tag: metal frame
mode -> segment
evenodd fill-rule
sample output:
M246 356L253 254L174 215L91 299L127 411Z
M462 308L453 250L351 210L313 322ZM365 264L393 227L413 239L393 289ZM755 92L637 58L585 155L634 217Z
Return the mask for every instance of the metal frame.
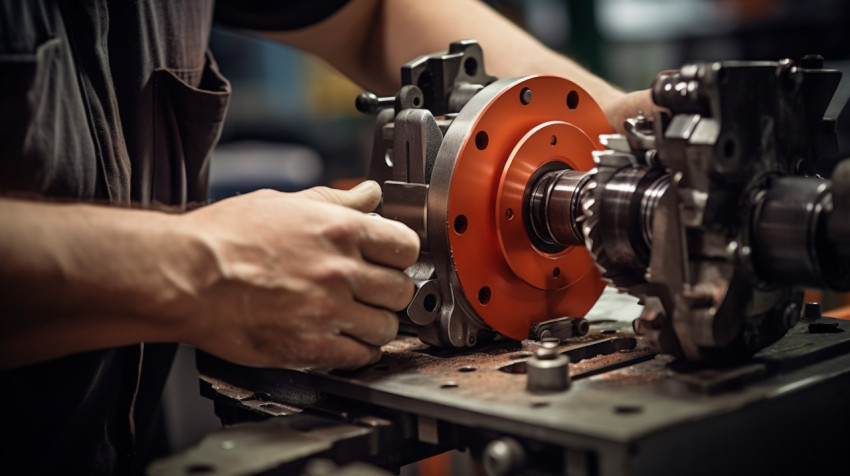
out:
M538 394L526 391L524 365L540 341L499 341L474 351L430 348L413 337L402 337L387 346L382 362L356 372L291 371L243 368L203 354L198 359L203 393L215 400L217 412L226 423L271 418L255 427L237 425L207 438L198 448L156 463L148 474L186 474L186 468L206 468L205 474L274 474L273 467L288 475L316 457L332 458L338 463L363 460L393 470L411 461L452 448L467 448L496 474L552 474L600 476L678 474L785 474L791 471L825 475L844 466L841 450L850 442L845 426L850 419L850 332L849 322L824 319L801 323L777 343L765 349L747 363L727 368L700 367L650 352L641 338L626 331L620 322L594 322L588 335L561 343L559 352L571 357L572 385L568 391ZM227 446L253 447L250 458L226 458ZM519 448L518 452L497 451L505 446Z

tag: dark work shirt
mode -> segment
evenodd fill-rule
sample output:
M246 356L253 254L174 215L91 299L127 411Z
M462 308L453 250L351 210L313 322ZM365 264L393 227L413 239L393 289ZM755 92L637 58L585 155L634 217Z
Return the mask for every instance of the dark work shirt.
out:
M213 17L232 26L258 29L299 28L321 20L337 10L345 1L313 2L219 1L217 14L213 0L0 0L0 195L55 198L143 208L162 203L184 209L205 203L210 153L219 136L231 89L206 49ZM174 350L172 345L146 345L94 351L0 372L0 454L4 474L127 474L138 471L144 458L141 448L152 438L149 431ZM27 316L3 316L23 320Z

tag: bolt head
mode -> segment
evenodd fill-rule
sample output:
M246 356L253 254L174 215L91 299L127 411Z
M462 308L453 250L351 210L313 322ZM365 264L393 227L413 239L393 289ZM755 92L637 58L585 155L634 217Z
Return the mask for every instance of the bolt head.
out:
M542 360L551 360L555 359L559 355L556 346L540 346L535 351L535 358Z

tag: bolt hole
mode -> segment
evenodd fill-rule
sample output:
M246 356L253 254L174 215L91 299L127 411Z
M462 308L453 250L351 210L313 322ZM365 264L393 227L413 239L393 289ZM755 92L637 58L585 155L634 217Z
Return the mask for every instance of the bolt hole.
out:
M579 94L575 91L570 91L567 96L566 101L567 105L569 109L577 109L579 102Z
M544 401L535 401L530 403L530 407L535 409L540 408L544 408L548 407L551 403Z
M478 64L476 58L470 57L464 61L463 65L465 73L469 76L475 76L477 73Z
M215 471L215 467L211 465L207 464L193 464L185 468L185 474L203 474L212 473Z
M505 215L508 220L512 220L514 216L514 213L511 207L505 210Z
M265 403L260 405L261 408L277 408L277 405L273 403Z
M468 227L468 220L466 216L461 214L456 217L454 221L454 229L456 233L461 234L465 233Z
M559 267L555 267L553 270L552 274L554 279L558 279L560 277L561 271Z
M415 107L419 107L421 103L421 99L418 97L414 97L412 101L412 103Z
M557 143L557 136L553 135L552 135L550 139L550 145L555 146Z
M458 369L459 372L465 372L463 373L473 372L477 370L477 368L475 367L469 366L465 366Z
M440 386L441 389L452 389L457 388L460 386L458 384L453 382L448 382L450 383L445 383Z
M437 297L433 294L429 294L425 296L423 302L423 306L426 312L431 312L435 310L437 306Z
M478 301L483 305L489 304L491 297L491 290L488 286L484 286L479 289L478 295Z
M520 100L521 104L526 105L527 105L531 102L532 98L532 91L528 88L523 88L520 93Z
M475 345L476 341L476 336L473 334L472 334L468 336L467 341L468 345L471 346Z
M638 414L643 412L643 407L639 406L627 405L622 405L614 407L614 413L620 415L631 415Z
M484 150L488 147L489 139L488 135L485 131L481 131L476 134L475 139L475 143L476 147L480 150Z

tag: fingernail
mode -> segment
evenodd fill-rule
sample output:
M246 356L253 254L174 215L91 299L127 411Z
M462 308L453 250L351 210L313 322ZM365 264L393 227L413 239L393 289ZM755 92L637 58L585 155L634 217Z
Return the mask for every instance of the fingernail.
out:
M366 180L355 186L349 191L356 192L362 192L368 189L373 187L378 186L377 182L373 180Z

